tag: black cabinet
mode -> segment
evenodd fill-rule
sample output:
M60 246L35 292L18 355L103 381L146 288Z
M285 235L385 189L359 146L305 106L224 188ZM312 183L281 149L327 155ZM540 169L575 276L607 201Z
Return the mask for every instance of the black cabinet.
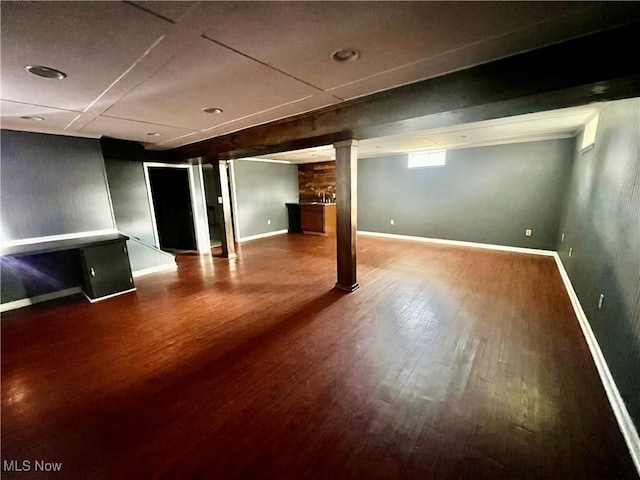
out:
M288 233L302 233L301 216L301 208L300 204L296 203L285 203L288 211Z
M83 269L83 290L88 297L93 300L123 292L134 288L127 249L125 240L93 245L80 248L80 252Z

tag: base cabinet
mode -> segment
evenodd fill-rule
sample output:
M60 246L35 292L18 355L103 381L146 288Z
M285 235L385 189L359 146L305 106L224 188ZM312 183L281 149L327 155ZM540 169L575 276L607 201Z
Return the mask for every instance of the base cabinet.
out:
M133 280L125 241L115 241L117 242L106 243L80 248L83 271L83 290L88 297L93 300L123 292L134 288Z
M335 234L336 226L336 208L335 204L301 204L301 224L303 233L307 234L326 235Z

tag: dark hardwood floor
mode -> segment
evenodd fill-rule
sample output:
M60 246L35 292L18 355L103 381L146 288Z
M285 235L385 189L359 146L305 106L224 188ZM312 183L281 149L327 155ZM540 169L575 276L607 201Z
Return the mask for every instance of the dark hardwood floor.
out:
M335 292L335 239L312 236L285 235L242 244L237 260L189 255L179 258L179 270L137 279L138 292L91 305L76 296L7 313L2 315L2 460L31 460L31 473L3 473L3 478L196 478L329 479L636 478L635 471L552 258L364 237L359 237L359 291L349 294ZM35 459L62 463L62 473L41 475L33 471Z

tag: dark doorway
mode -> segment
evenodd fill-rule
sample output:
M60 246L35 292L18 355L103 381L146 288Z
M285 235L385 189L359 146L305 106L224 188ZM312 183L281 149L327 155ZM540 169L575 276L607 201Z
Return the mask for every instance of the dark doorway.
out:
M192 201L189 186L188 169L178 168L149 167L148 172L161 250L197 250L193 220Z

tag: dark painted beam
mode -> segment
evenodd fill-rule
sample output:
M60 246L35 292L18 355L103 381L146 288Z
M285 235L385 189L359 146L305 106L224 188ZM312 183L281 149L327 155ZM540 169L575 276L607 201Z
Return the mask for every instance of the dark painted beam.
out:
M515 115L602 101L640 96L640 65L633 53L640 29L640 22L591 35L379 93L333 106L177 148L167 152L174 162L200 157L209 162L218 160L265 154L334 143L352 138L361 139Z

